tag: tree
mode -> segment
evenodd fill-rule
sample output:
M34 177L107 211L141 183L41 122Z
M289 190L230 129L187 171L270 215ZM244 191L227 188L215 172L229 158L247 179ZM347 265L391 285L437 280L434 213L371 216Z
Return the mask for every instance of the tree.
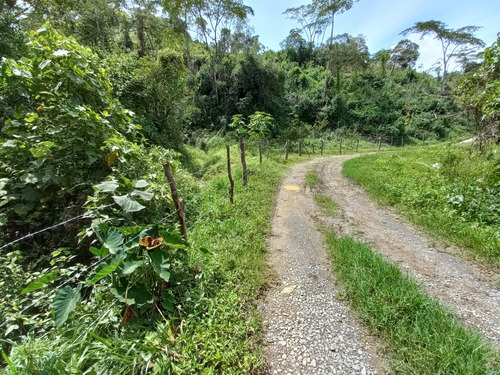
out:
M335 75L337 79L337 94L340 90L341 71L349 69L354 72L364 67L368 61L369 55L365 40L362 36L354 37L348 34L343 34L335 37L334 42L329 49L327 57L327 70L330 73L325 81L324 94L325 96L331 75Z
M299 33L303 33L305 36L308 44L313 45L324 33L329 21L327 16L325 15L320 16L318 7L319 3L317 1L310 4L308 4L293 8L288 8L283 14L287 15L287 18L294 19L301 25L302 29L296 29Z
M459 84L457 91L460 99L472 116L476 127L476 132L479 136L496 140L500 139L500 40L500 36L493 45L485 50L482 64L476 73L470 75Z
M484 42L480 39L475 37L474 34L480 27L476 26L467 26L456 29L449 29L446 24L440 21L430 20L432 21L418 22L413 26L403 31L401 34L406 35L415 33L420 34L421 39L426 36L431 35L441 43L442 52L443 84L445 81L448 67L451 60L461 56L465 56L474 52L477 47L484 47Z
M225 29L231 30L237 22L244 22L248 15L253 15L253 11L251 7L244 5L243 0L177 0L173 1L165 0L163 3L164 9L174 16L185 14L187 24L190 23L195 27L200 38L204 43L209 54L210 58L213 77L213 88L217 103L219 99L219 90L217 84L217 64L219 60L220 52L219 43Z
M401 41L392 49L391 53L390 61L393 65L398 66L405 71L409 67L414 68L419 56L419 44L414 43L407 39Z
M317 13L317 17L316 22L321 22L325 27L325 32L328 25L331 29L330 36L328 44L332 45L334 36L335 16L340 13L343 13L351 9L355 0L313 0L313 5Z

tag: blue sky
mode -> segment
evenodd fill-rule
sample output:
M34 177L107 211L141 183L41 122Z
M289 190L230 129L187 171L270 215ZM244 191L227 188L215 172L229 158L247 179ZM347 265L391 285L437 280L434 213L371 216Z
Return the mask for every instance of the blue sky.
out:
M485 41L487 45L491 45L500 31L500 0L405 0L359 0L350 11L340 15L336 18L336 34L348 33L352 35L362 34L366 37L370 53L374 53L381 49L388 49L394 46L400 40L405 38L398 33L419 21L438 20L446 23L450 28L458 28L463 26L474 25L484 27L475 34ZM270 49L279 50L281 41L286 38L290 29L297 27L294 21L286 19L282 12L288 8L311 2L306 0L246 0L245 3L254 9L255 15L250 21L259 37L260 42ZM417 65L423 65L424 70L430 68L440 56L440 45L429 37L422 40L415 35L409 38L419 44L421 56Z

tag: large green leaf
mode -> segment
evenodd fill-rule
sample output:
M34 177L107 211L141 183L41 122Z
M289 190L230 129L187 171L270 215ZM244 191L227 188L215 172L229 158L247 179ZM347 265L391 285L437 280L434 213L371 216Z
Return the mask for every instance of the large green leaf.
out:
M102 223L97 226L93 227L94 232L104 247L108 249L111 254L114 254L121 250L124 242L124 236L120 231L115 228L109 227L106 223Z
M119 184L115 181L113 180L109 180L111 181L106 181L100 184L94 186L94 187L103 192L114 192L119 186Z
M61 326L67 320L70 313L75 309L77 304L81 298L81 293L82 284L79 284L74 290L70 286L66 286L62 289L57 292L54 298L52 305L55 317L55 322L57 326Z
M160 234L164 239L163 245L164 244L173 248L181 249L185 249L187 248L187 244L186 243L179 233L173 230L160 230Z
M132 199L127 195L123 196L113 196L114 201L126 212L130 213L131 212L135 212L140 211L146 207L142 205L136 201Z
M143 180L139 180L134 182L134 186L137 188L143 188L149 186L149 183L147 181Z
M59 273L59 270L55 270L46 275L45 275L38 280L29 284L28 286L21 291L21 295L29 293L33 291L35 291L50 283L56 279Z
M131 274L138 268L143 265L144 262L141 260L128 260L128 259L124 261L122 266L119 270L121 275L125 276Z
M149 201L154 197L153 193L147 192L148 191L133 190L131 194L132 196L136 196L145 201Z
M149 251L148 254L151 260L154 271L164 280L168 282L170 279L170 259L167 253L159 248L158 248L153 251Z
M142 305L147 303L149 304L153 302L155 298L148 288L142 283L136 283L128 288L124 286L116 287L110 289L111 293L117 297L120 302L125 302L125 294L127 294L127 299L126 301L128 305Z
M100 268L98 272L86 281L86 286L90 286L93 285L105 277L114 272L121 263L121 258L118 262L110 264Z

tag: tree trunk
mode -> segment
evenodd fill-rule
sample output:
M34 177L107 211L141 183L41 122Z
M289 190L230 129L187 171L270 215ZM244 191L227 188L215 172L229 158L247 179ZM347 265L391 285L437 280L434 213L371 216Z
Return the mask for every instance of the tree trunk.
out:
M262 146L260 140L258 145L259 149L259 160L261 166L262 164Z
M246 186L247 184L247 167L246 163L245 146L245 140L244 138L240 138L240 146L241 156L242 170L243 186Z
M230 201L233 205L234 203L234 181L232 177L231 168L230 146L231 145L226 145L227 151L227 162L228 176L230 183L229 193Z

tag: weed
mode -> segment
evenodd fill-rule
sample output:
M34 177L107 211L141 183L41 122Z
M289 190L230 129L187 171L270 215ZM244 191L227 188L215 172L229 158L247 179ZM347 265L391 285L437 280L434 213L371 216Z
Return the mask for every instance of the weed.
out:
M314 173L311 172L306 175L306 184L311 187L315 187L318 183L319 181L318 176Z
M333 217L337 216L338 212L338 204L335 202L329 197L325 195L321 194L315 194L314 197L315 201L320 205L326 215L329 216Z

